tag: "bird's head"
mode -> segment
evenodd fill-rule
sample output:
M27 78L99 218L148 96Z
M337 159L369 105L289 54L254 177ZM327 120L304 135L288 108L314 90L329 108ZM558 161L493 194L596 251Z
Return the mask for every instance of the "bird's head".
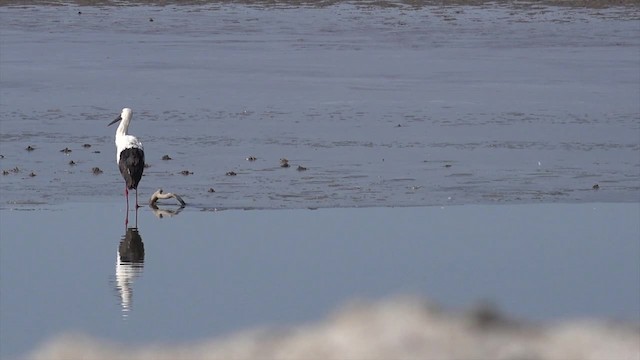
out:
M115 119L110 123L107 125L109 126L121 120L127 120L127 123L131 118L132 114L132 110L129 108L123 108L120 116Z

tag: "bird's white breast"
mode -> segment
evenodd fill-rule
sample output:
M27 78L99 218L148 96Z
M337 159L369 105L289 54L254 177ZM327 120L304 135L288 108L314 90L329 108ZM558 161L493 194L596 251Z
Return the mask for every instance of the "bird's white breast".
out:
M120 159L120 153L124 150L130 148L137 148L141 150L144 150L141 142L135 137L131 135L117 135L115 141L117 149L116 159L116 163L118 163Z

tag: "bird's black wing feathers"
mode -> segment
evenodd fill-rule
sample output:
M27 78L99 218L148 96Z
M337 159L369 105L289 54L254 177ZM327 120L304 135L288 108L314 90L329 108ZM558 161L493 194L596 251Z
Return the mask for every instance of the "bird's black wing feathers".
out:
M141 179L144 168L144 152L138 148L127 148L120 153L119 168L122 175L125 180L128 189L136 189Z

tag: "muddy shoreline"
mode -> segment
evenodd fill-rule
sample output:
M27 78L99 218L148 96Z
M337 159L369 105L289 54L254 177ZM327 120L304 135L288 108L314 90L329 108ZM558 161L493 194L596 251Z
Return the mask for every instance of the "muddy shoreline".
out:
M216 1L206 0L177 1L165 0L110 1L98 0L73 0L67 1L39 0L28 3L32 5L51 5L102 6L131 6L148 5L153 6L182 5L186 6L197 5L242 5L262 7L276 7L289 6L298 7L302 6L315 7L325 7L340 4L355 4L359 6L388 8L393 7L411 7L416 8L438 6L505 6L522 9L540 8L542 6L572 7L581 8L601 9L613 7L623 7L636 8L640 7L640 0L566 0L523 1L507 0L490 1L480 0L410 0L388 1L381 0L363 1L350 1L336 0L314 1L286 0L277 0L265 2L261 1L242 1L220 0ZM18 6L25 5L24 1L2 0L0 6Z

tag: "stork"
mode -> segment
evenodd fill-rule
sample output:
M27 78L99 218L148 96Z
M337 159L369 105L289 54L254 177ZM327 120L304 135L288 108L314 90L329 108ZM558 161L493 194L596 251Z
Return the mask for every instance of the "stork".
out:
M116 149L116 161L119 167L120 172L125 180L125 195L127 202L127 212L129 208L129 202L128 197L130 188L136 191L136 209L140 207L138 204L138 199L137 188L142 176L144 168L144 153L142 143L134 136L126 134L132 117L132 110L129 108L123 108L120 116L107 125L109 126L119 121L121 121L116 131L115 139Z

